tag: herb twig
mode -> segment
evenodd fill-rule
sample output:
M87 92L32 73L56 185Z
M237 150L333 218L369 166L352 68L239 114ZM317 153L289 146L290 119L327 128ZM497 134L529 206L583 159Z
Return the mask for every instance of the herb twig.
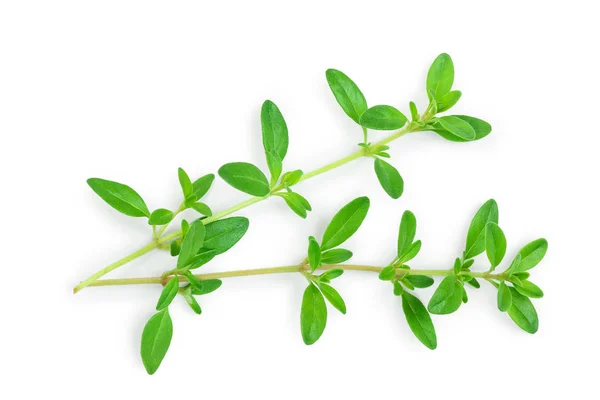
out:
M80 283L74 288L73 292L76 293L90 285L96 280L114 270L157 248L181 237L181 230L176 231L167 235L162 235L167 228L168 224L165 224L158 232L157 239L133 253L100 270ZM218 220L259 202L266 200L284 188L283 183L273 189L272 193L265 196L255 196L205 219L203 223L208 224ZM361 148L361 149L341 159L310 172L303 174L298 183L315 177L342 166L369 154L368 150ZM423 129L418 126L410 123L407 127L374 144L373 147L382 146L400 137L412 132L417 132ZM181 206L174 214L175 216L185 210L185 206Z
M408 265L421 251L421 240L415 240L417 224L415 215L408 210L402 215L397 242L397 254L386 267L345 263L353 257L352 251L340 247L359 229L370 208L370 198L359 197L342 207L329 223L320 240L309 236L306 257L300 264L276 267L198 274L193 272L230 249L244 236L249 226L248 218L231 215L256 203L272 198L283 199L292 212L304 219L313 208L309 201L295 190L298 183L315 177L363 157L372 159L375 174L383 190L393 199L399 198L404 192L404 181L398 170L386 160L390 158L388 144L408 133L430 131L452 142L469 142L485 138L491 131L491 126L481 119L463 115L440 115L454 106L462 96L461 91L453 90L454 66L448 54L442 54L435 59L428 72L426 86L429 101L421 115L414 102L409 102L410 118L391 105L368 106L365 97L356 84L340 70L326 70L327 82L336 100L346 115L359 126L362 138L358 150L343 158L307 173L297 169L284 172L283 165L289 143L287 124L279 108L269 100L264 102L261 111L262 138L268 174L249 162L233 162L223 165L217 174L232 187L251 196L245 201L216 213L202 199L211 187L216 175L208 174L193 181L182 167L177 171L182 194L181 205L173 211L166 208L149 209L144 200L134 189L121 183L98 178L90 178L87 185L115 210L132 217L145 218L151 227L151 243L93 274L74 288L75 293L88 286L110 286L154 284L163 286L156 308L157 312L149 319L142 333L141 358L147 372L153 375L162 363L170 345L173 329L169 308L176 297L181 296L195 314L202 314L202 309L195 296L209 294L221 287L223 278L298 272L309 283L304 292L300 314L300 330L304 344L311 345L317 342L325 330L329 305L344 315L348 308L342 296L331 283L346 271L375 272L379 279L390 284L394 294L400 298L407 323L417 339L430 350L437 348L437 336L431 316L454 313L469 300L466 287L481 288L478 279L486 280L497 289L498 310L507 313L518 326L530 334L538 330L538 317L531 300L543 297L543 291L530 280L530 270L542 260L549 246L545 239L537 239L523 247L503 272L494 272L504 259L507 247L506 237L498 224L498 207L494 199L484 203L470 223L464 251L443 269L413 269ZM104 275L155 249L168 250L176 260L160 277L101 279ZM433 277L442 278L426 307L414 293L416 289L433 286ZM185 210L193 210L201 216L192 221L182 220L180 229L166 233L173 220ZM484 272L474 271L475 257L485 252L489 263ZM394 131L388 136L373 143L369 141L369 130Z
M194 274L194 276L200 280L220 279L261 275L292 273L303 271L305 268L301 265L291 265L287 266L283 266L264 268L236 270L212 273ZM137 285L159 284L162 285L166 284L173 276L167 277L151 277L108 279L99 279L90 284L89 287L110 286ZM364 265L338 264L320 265L316 270L325 271L336 269L340 269L344 271L353 271L370 272L379 274L384 267ZM396 276L400 278L407 275L420 276L445 277L453 274L453 271L446 269L434 269L424 270L415 269L408 271L399 271ZM472 272L471 275L476 278L502 280L506 280L505 274L495 274L484 272ZM185 277L178 276L179 282L186 282Z

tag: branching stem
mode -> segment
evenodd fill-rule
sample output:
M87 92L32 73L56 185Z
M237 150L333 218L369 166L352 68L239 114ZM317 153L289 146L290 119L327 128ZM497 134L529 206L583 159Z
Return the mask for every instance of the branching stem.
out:
M164 225L159 231L157 237L151 243L131 254L100 270L76 286L73 291L75 293L88 286L101 286L98 284L93 284L101 277L127 263L155 249L167 244L181 236L181 230L162 236L168 225ZM368 149L362 148L344 158L307 173L302 176L299 182L304 181L332 170L364 156L370 156ZM283 188L280 184L274 188L269 195L262 197L253 197L203 220L205 225L234 213L251 205L267 199ZM404 128L382 140L373 144L372 148L389 143L398 138L406 134L419 131L421 128L417 125L413 123L408 123ZM174 213L177 214L183 210L183 205ZM119 280L106 280L102 282L121 281ZM153 279L151 278L139 278L142 279Z

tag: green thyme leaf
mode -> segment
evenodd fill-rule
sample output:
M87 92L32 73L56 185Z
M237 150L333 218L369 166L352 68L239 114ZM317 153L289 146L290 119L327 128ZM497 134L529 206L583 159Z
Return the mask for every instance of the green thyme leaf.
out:
M301 332L304 343L308 345L314 344L321 336L326 326L327 314L326 304L322 294L316 286L312 284L309 284L304 293L302 302L301 313Z
M396 271L394 265L390 265L385 267L380 271L379 275L379 279L384 281L388 281L392 280L395 276L396 275Z
M321 250L323 251L331 249L343 243L357 231L367 214L370 204L368 197L359 197L346 205L335 215L325 231L321 244Z
M448 110L454 106L458 101L461 98L462 94L460 91L450 91L439 99L438 104L437 112L440 113Z
M493 222L488 222L485 229L485 233L486 253L492 267L491 272L501 263L506 253L506 249L507 245L505 236L499 225Z
M296 170L288 172L287 172L282 175L281 180L282 184L285 186L290 187L298 183L302 177L303 175L303 171L301 170Z
M215 256L219 254L217 250L211 249L201 249L192 259L187 267L190 270L196 269L204 265L212 260Z
M420 117L418 112L416 104L414 102L410 101L409 103L409 107L411 114L411 120L415 122L419 121Z
M400 258L401 262L407 262L413 259L418 254L420 250L422 245L421 240L418 240L413 243L410 246L406 251L402 257Z
M200 306L192 294L192 289L191 285L189 285L179 290L181 291L180 292L190 307L196 314L201 315L202 311Z
M182 239L186 237L188 230L189 232L189 224L184 218L181 222Z
M508 313L512 320L522 329L526 332L533 334L537 332L539 325L538 315L531 301L528 297L522 295L513 288L509 288L512 298L512 304L508 311Z
M277 182L282 170L282 164L288 149L288 129L285 121L278 107L272 101L268 100L263 103L261 111L261 119L263 146L266 154L267 162L272 178L272 182Z
M404 293L404 289L398 280L394 280L392 281L393 287L393 292L395 296L400 296Z
M492 129L491 125L487 122L478 118L462 115L455 115L454 117L458 118L469 124L475 132L476 136L473 140L478 140L483 138L490 133Z
M286 203L290 208L293 212L302 218L306 218L307 212L312 210L310 203L302 196L297 193L291 192L285 193L277 193L278 196L283 198Z
M413 295L407 292L402 292L402 307L408 324L411 330L418 339L427 347L432 350L437 347L437 340L434 326L428 311L419 299Z
M173 331L172 321L167 307L154 315L149 319L144 328L141 341L141 355L143 363L148 374L152 375L157 371L169 348Z
M505 282L506 281L501 281L498 287L497 301L498 305L498 309L503 312L505 312L509 310L511 306L512 302L512 297L511 292Z
M192 288L192 295L203 295L211 293L217 290L222 285L222 281L218 279L201 280L197 278L191 274L186 274L186 278L190 279L190 284Z
M537 265L544 257L547 251L548 247L548 243L546 239L541 238L533 241L523 247L518 253L521 257L519 264L513 268L510 268L511 272L523 272L531 269Z
M207 193L211 186L214 180L215 176L214 174L208 174L203 176L192 183L193 189L192 194L196 199L196 201L200 199Z
M329 302L332 305L339 311L343 314L346 314L346 306L344 301L340 294L331 286L324 283L320 283L319 286L323 295Z
M451 90L454 80L454 66L451 58L447 53L442 53L433 62L428 72L426 88L430 100L433 98L439 102Z
M321 262L324 264L337 264L342 263L348 260L352 257L353 253L351 251L344 249L333 249L323 252L321 255Z
M485 249L485 228L488 222L498 223L498 207L496 201L491 199L484 203L473 218L468 231L465 252L466 258L472 258L482 253Z
M433 131L448 140L456 142L463 142L479 140L487 136L491 132L492 128L490 124L480 119L473 117L461 115L455 115L454 117L458 118L469 124L475 132L475 138L470 140L464 139L457 136L444 129L441 124L437 123L433 125Z
M475 288L480 288L480 283L474 278L466 282L468 283L468 284Z
M377 157L374 162L375 173L382 187L389 196L394 199L398 199L402 195L404 186L403 179L395 167Z
M148 223L150 225L163 225L167 224L172 221L174 215L172 211L162 208L160 208L154 211L153 211L149 218Z
M333 69L328 69L326 72L326 79L338 103L349 117L357 123L359 123L359 118L367 109L367 103L363 94L355 83L347 76L343 72Z
M268 195L270 191L269 183L267 179L260 169L252 164L244 162L236 162L223 165L218 172L222 179L226 181L231 186L241 191L257 197L262 197Z
M407 288L410 290L415 290L415 287L409 280L405 279L401 279L402 284Z
M366 110L361 116L359 121L361 126L371 129L380 130L394 130L402 128L406 124L408 120L405 115L395 108L387 105L376 105Z
M243 237L247 230L249 225L249 220L244 217L231 217L224 219L215 221L207 225L206 226L206 234L203 246L204 249L211 249L216 251L216 255L224 253L232 247Z
M332 269L327 271L322 274L321 273L320 279L330 281L342 275L344 271L342 269L336 268L337 269Z
M193 185L186 171L179 167L178 172L178 176L184 199L186 199L193 194Z
M188 265L193 258L203 246L206 232L205 226L201 220L196 220L191 224L188 232L182 242L180 251L177 262L177 268L182 268Z
M463 285L456 275L449 275L442 281L434 293L428 305L429 312L436 314L449 314L458 310L462 302L463 292Z
M414 287L419 288L425 288L429 287L433 285L434 281L431 277L420 275L408 275L405 279L409 281Z
M455 275L458 275L460 272L462 268L462 263L460 259L461 258L456 258L453 267L453 271Z
M91 189L103 199L107 203L116 210L126 215L134 217L149 217L150 213L142 197L134 190L129 186L115 182L98 178L89 178L87 182Z
M467 141L474 140L476 136L475 130L471 126L470 124L459 118L454 116L445 116L438 119L439 124L448 132L458 137Z
M468 301L468 295L465 288L464 289L464 284L461 288L462 292L462 302L466 304Z
M515 289L521 294L527 297L532 298L543 298L543 292L538 286L531 282L526 280L522 280L520 285L515 285Z
M165 286L162 291L157 304L156 309L159 311L169 306L172 301L176 296L178 292L179 288L179 282L177 277L173 277Z
M179 241L175 240L170 243L170 255L173 256L173 257L178 255L180 251L180 247L178 242Z
M397 245L397 252L398 258L402 258L408 251L412 245L415 237L416 233L417 224L415 215L410 211L406 210L403 214L400 222Z
M308 256L309 264L311 268L311 273L315 271L319 267L321 266L321 250L319 244L313 236L310 236L309 239L308 252Z
M209 206L204 203L200 202L195 202L197 203L192 204L192 208L196 211L201 214L209 217L212 216L212 211Z
M527 280L530 276L531 275L527 272L517 272L512 275L522 281Z

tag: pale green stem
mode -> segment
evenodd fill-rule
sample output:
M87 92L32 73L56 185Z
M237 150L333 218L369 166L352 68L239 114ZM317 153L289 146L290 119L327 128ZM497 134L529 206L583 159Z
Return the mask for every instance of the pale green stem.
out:
M212 279L218 279L260 275L306 272L306 265L293 265L291 266L285 266L266 268L250 269L213 273L200 274L194 275L199 279L203 280ZM166 276L160 277L132 278L97 280L90 284L89 287L96 286L136 285L147 284L166 284L171 277ZM358 271L378 273L383 269L377 266L355 265L343 265L324 265L316 269L324 271L334 269L341 269L345 271ZM453 271L448 269L440 270L431 269L429 270L399 270L397 274L399 276L411 275L428 276L445 276L452 275ZM507 278L502 274L491 274L483 272L469 272L470 275L488 280L490 279L503 280ZM179 276L179 281L187 281L185 277Z
M74 288L74 294L88 286L93 282L111 271L131 261L152 250L180 237L182 232L180 230L159 238L143 248L97 272ZM299 182L304 181L344 165L361 157L370 155L367 149L364 148L348 156L337 161L303 175ZM205 225L215 221L258 202L265 200L284 187L280 185L272 189L270 195L263 197L254 197L247 200L203 220ZM373 144L373 148L386 144L408 133L419 131L420 128L415 124L409 122L406 127L378 142ZM167 225L160 230L159 235L162 235ZM181 212L183 204L177 212Z
M95 281L106 274L127 263L153 250L158 246L157 242L151 242L151 243L135 252L121 259L97 272L82 282L74 288L73 292L74 294L86 287L90 285Z

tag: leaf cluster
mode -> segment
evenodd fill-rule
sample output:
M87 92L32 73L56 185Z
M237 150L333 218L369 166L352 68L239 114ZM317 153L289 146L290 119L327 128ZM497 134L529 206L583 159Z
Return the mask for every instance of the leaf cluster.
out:
M488 272L483 277L498 289L497 301L499 310L508 313L511 318L520 328L529 333L536 333L539 324L537 313L530 299L543 297L543 292L539 287L529 280L530 276L529 270L536 266L545 256L548 246L546 239L541 238L533 241L521 248L506 270L500 274L492 274L502 262L507 250L507 243L505 235L498 223L499 219L498 205L492 198L482 205L473 218L470 224L462 257L456 259L452 269L453 273L444 278L434 293L428 305L429 311L434 314L450 314L457 311L461 305L468 302L468 296L465 287L465 283L477 289L481 285L471 272L475 257L485 252L490 265Z
M326 264L338 264L349 260L353 254L348 249L336 248L347 240L357 231L367 215L370 205L370 200L366 197L359 197L344 206L333 218L327 227L320 243L312 236L308 240L308 259L309 272L304 274L309 282L303 296L300 319L301 323L301 333L305 344L310 345L316 342L321 336L325 330L327 318L327 308L325 299L335 308L343 314L346 314L346 305L340 294L330 285L332 280L342 275L343 270L337 268L328 270L319 275L314 274L315 270Z
M442 53L434 60L428 72L426 86L429 103L424 113L420 115L414 102L409 103L411 120L394 106L382 104L368 107L366 98L356 83L340 70L332 69L326 70L326 78L332 93L346 115L362 128L364 141L358 145L364 148L366 154L374 158L374 167L377 178L384 191L393 199L400 198L404 189L404 181L397 169L382 158L390 158L388 145L382 144L373 144L368 141L368 130L385 131L401 129L417 131L433 131L445 139L456 142L464 142L478 140L488 135L491 131L491 126L486 122L478 118L462 115L437 116L448 111L458 102L462 95L460 91L452 89L454 81L454 63L448 54Z

